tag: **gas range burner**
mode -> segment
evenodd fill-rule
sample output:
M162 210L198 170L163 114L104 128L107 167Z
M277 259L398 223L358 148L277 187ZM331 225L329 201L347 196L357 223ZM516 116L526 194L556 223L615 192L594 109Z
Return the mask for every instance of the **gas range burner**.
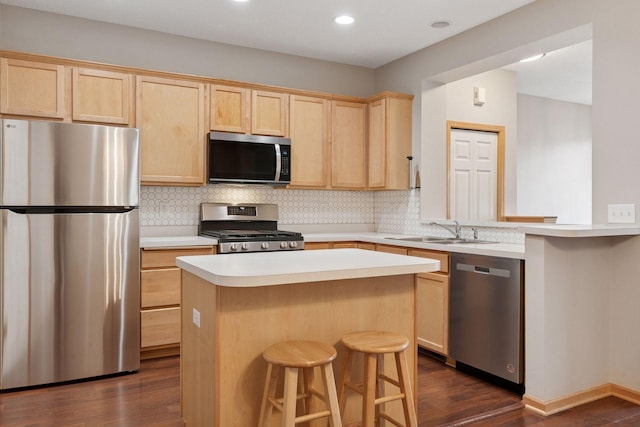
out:
M201 208L201 220L199 228L199 235L218 239L218 253L268 252L273 251L299 250L305 248L302 234L298 232L285 231L277 229L277 205L271 204L236 205L217 203L202 203Z

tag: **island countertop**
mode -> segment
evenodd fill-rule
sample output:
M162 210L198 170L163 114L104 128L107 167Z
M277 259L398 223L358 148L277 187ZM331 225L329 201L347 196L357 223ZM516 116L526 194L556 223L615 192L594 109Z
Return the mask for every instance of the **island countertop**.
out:
M309 251L290 251L259 253L212 255L178 257L176 260L177 266L200 278L217 285L231 287L254 287L298 283L398 275L437 271L440 267L438 260L357 249L329 249Z

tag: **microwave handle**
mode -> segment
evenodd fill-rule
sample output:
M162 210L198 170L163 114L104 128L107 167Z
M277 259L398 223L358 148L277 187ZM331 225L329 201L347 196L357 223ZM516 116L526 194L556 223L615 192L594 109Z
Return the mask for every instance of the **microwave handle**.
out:
M276 181L280 181L281 171L282 158L281 153L280 144L274 144L275 147L276 161L275 177L274 180Z

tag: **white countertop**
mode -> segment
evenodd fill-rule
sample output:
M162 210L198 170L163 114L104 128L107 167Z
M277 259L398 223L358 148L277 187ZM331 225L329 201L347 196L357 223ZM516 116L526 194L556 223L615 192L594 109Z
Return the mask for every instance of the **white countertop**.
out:
M142 237L140 240L140 247L144 249L161 248L174 248L193 246L208 246L217 245L217 240L205 237L197 236L167 236L165 237Z
M621 236L640 235L640 227L636 224L618 224L596 225L531 225L518 227L518 230L526 234L556 237L576 238L585 237L602 237Z
M459 244L448 244L404 241L395 239L401 237L412 237L390 233L366 232L341 232L339 233L303 233L305 242L324 242L357 241L407 247L407 248L426 249L442 251L520 259L524 259L524 245L507 243L475 244L471 243ZM167 237L141 237L140 242L140 247L146 249L165 247L180 247L210 245L216 245L218 240L196 236L169 236Z
M441 267L438 260L357 249L328 249L323 250L210 255L178 257L176 260L177 266L201 278L217 285L231 287L252 287L311 282L397 275L436 271Z

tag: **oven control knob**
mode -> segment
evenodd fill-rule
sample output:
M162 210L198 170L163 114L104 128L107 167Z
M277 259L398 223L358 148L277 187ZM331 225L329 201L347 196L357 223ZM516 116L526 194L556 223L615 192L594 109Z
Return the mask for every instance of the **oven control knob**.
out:
M298 242L293 241L291 242L290 242L289 246L292 248L296 248L298 246L297 243Z
M237 244L233 243L230 246L230 250L233 251L237 251L238 248Z
M269 247L269 243L267 242L262 242L261 244L261 248L264 249L268 249Z
M284 241L280 243L280 248L284 249L288 248L288 243L285 241Z
M249 247L248 243L242 243L241 249L245 251L249 249Z

